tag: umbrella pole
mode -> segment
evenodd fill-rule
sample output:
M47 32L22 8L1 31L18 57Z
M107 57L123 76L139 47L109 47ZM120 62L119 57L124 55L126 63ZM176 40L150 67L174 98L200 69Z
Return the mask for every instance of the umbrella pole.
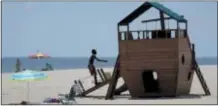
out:
M29 103L29 80L27 83L27 100Z

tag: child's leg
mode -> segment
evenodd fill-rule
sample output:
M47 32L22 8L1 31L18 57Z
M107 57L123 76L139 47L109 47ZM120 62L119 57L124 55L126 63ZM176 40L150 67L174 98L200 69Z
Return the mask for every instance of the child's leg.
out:
M98 84L97 79L97 75L95 66L93 64L93 72L95 84L96 86Z
M90 74L94 77L95 86L96 84L97 86L98 81L97 83L97 76L96 71L94 65L89 65Z
M94 79L96 86L98 84L97 79L97 75L95 71L94 75Z

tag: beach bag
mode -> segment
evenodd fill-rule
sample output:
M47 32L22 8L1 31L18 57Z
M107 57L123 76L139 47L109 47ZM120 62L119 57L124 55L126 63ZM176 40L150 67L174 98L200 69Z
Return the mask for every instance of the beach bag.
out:
M47 98L42 102L47 103L60 103L61 101L59 99L55 98Z

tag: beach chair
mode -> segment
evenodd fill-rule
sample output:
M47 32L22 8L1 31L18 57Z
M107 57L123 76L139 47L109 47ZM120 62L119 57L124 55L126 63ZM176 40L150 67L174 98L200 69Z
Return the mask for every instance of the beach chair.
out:
M77 104L75 98L76 96L81 95L84 91L84 89L82 85L80 80L76 80L75 79L74 84L71 88L69 94L63 95L65 94L60 94L58 95L60 100L61 100L62 104Z

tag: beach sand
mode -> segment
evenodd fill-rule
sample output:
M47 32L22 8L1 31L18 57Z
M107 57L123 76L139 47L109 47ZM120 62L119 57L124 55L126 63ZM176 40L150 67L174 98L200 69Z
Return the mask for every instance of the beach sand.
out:
M204 77L205 78L211 92L211 96L205 96L197 97L189 96L177 98L168 98L136 100L131 99L129 95L128 96L129 92L127 91L122 94L125 96L119 96L115 97L115 100L105 100L104 97L105 96L107 91L108 85L106 85L103 87L89 94L88 97L84 98L77 97L76 100L78 104L217 104L217 66L200 66L202 72ZM71 69L67 70L54 71L44 72L50 77L46 80L40 81L34 81L29 83L29 100L32 102L41 102L47 97L57 97L59 93L60 94L68 94L72 84L75 79L81 79L86 77L90 75L87 69ZM27 100L27 83L23 82L18 82L9 80L9 77L13 74L11 73L3 73L2 76L2 104L16 103L20 103L23 100ZM191 89L191 94L200 94L198 95L204 94L203 90L199 81L195 73ZM87 88L94 85L92 83L92 78L89 78L83 81L85 88ZM112 72L113 68L104 68L105 72ZM117 88L119 85L123 84L123 81L120 77Z

